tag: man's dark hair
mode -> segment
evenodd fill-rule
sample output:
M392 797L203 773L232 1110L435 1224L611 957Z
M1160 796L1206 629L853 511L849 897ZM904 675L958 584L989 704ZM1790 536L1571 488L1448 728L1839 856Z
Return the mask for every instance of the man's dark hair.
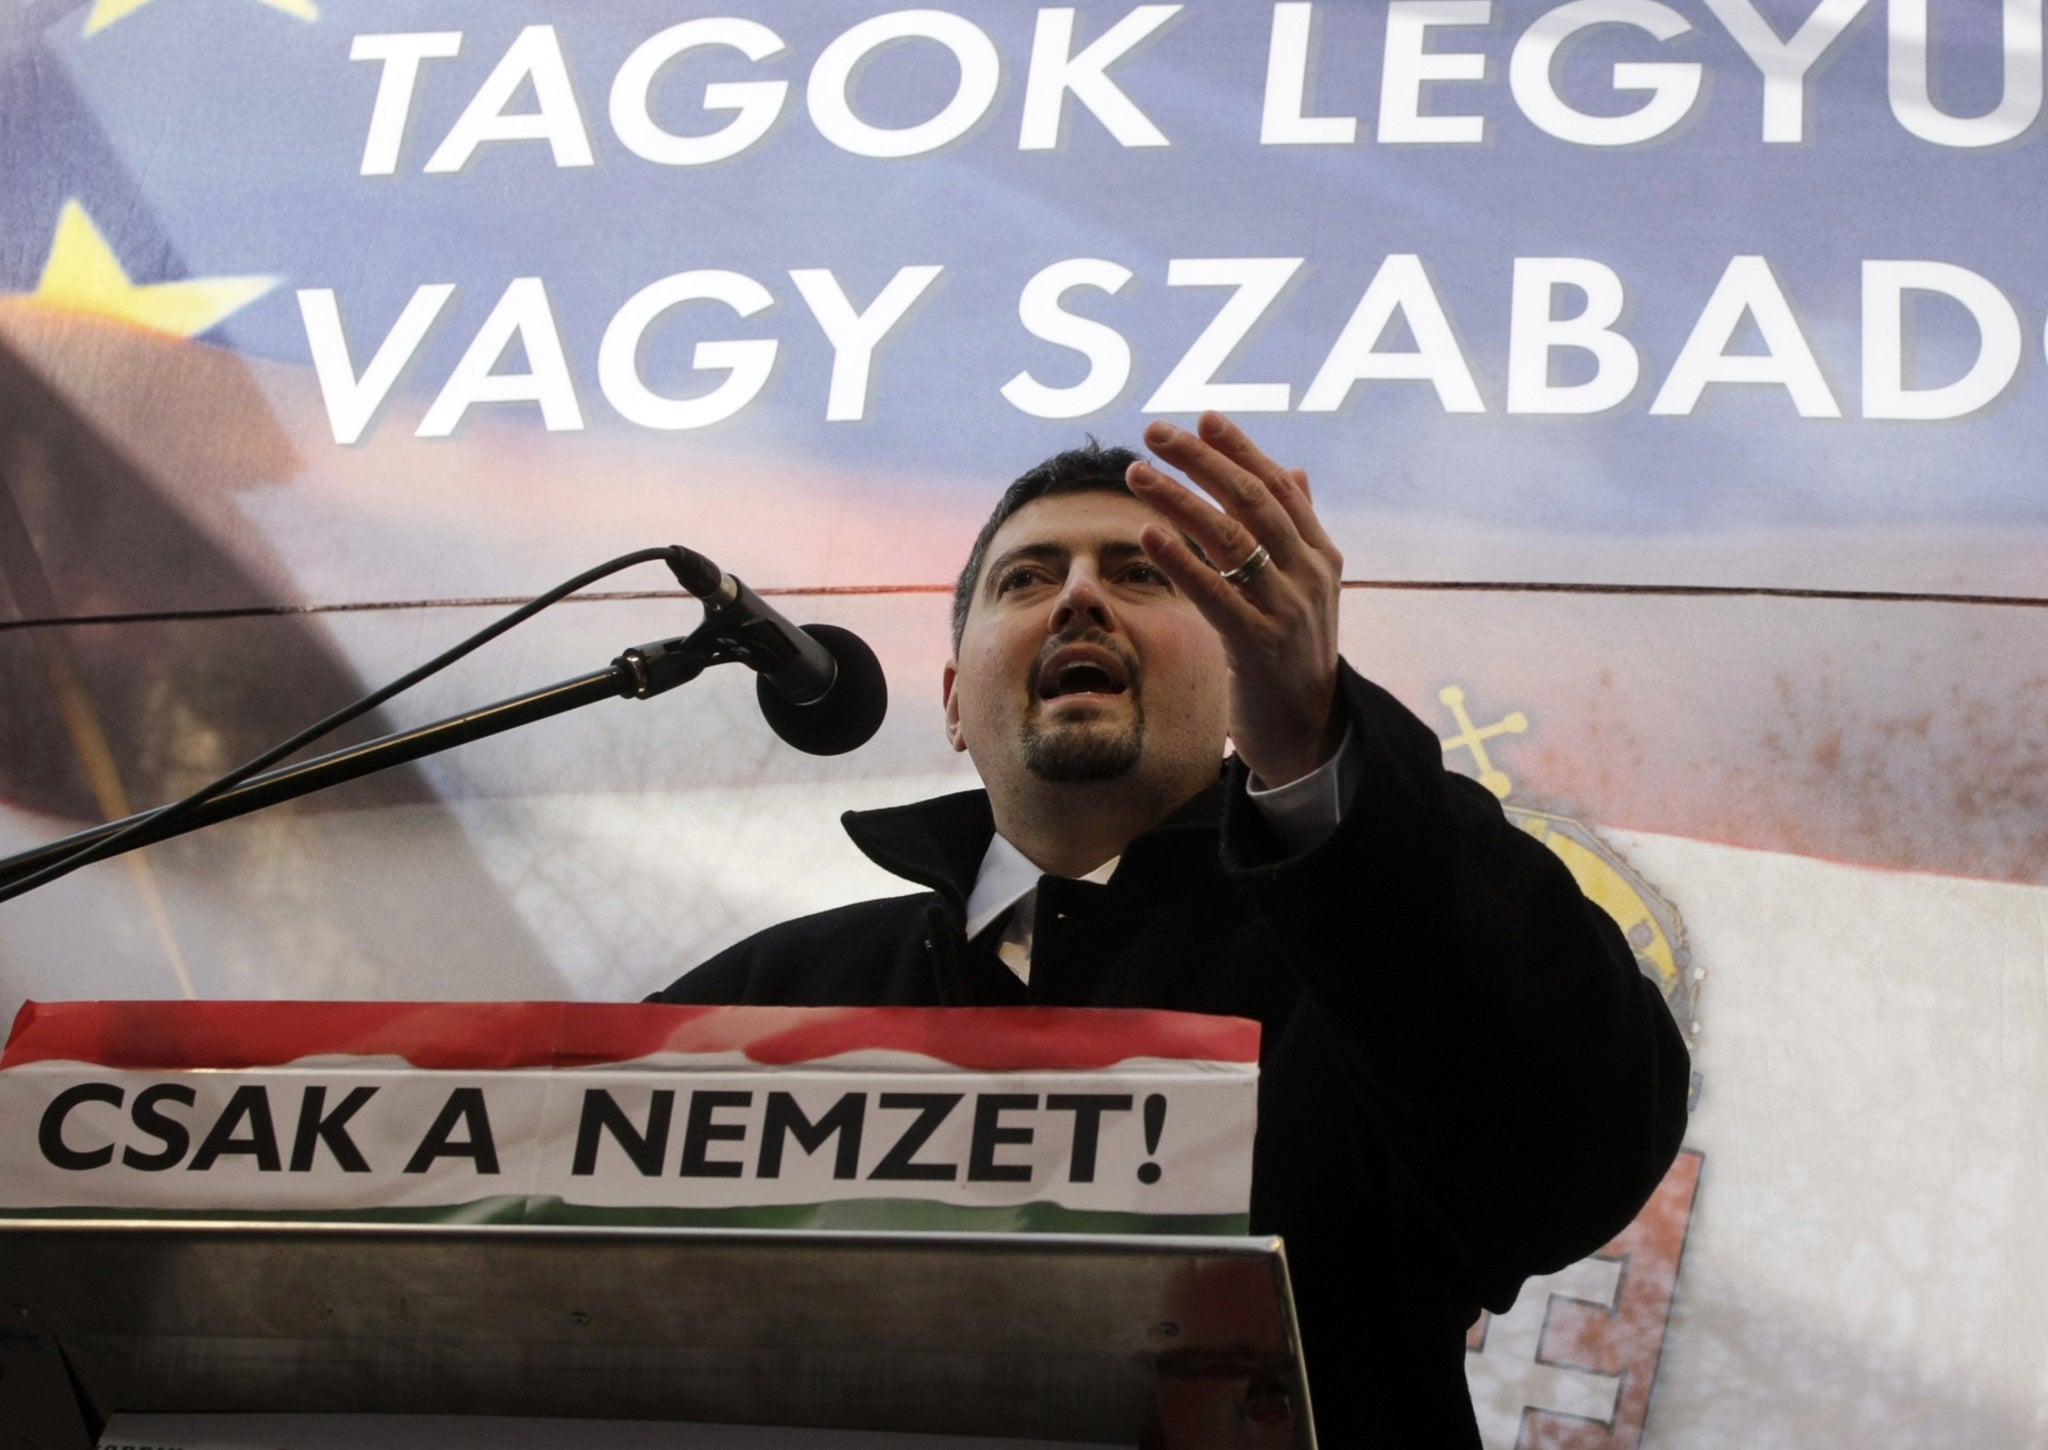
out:
M1103 447L1091 437L1086 445L1060 452L1023 474L1008 486L980 531L955 586L952 608L952 640L956 657L990 541L1003 524L1019 510L1039 498L1069 493L1114 492L1132 495L1124 475L1130 464L1139 460L1139 454L1122 447Z

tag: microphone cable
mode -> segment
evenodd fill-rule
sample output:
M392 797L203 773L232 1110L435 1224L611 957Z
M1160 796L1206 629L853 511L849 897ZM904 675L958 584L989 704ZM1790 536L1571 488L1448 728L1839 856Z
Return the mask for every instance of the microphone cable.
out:
M681 581L688 551L674 545L639 550L618 557L567 580L506 615L416 669L348 705L179 800L138 816L126 827L1 888L1 904L93 862L120 854L127 842L146 829L173 821L434 675L471 652L588 585L641 563L666 562Z

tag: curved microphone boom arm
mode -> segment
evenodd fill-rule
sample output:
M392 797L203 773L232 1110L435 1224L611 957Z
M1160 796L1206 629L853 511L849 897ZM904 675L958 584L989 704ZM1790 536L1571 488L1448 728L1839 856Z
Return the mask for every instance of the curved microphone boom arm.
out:
M705 621L692 633L625 649L605 668L426 725L247 777L180 802L94 827L0 860L0 903L79 867L281 802L607 699L649 699L688 682L713 665L738 662L755 669L760 707L779 737L814 755L843 753L865 743L878 729L886 709L886 683L874 652L852 632L831 625L791 626L742 584L693 551L672 546L659 552L685 588L705 602ZM447 663L481 637L434 663Z

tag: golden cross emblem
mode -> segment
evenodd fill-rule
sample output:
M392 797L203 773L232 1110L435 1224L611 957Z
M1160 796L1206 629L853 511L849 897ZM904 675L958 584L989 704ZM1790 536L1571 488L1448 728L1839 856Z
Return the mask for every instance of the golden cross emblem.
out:
M1466 708L1466 695L1461 686L1449 685L1438 691L1438 699L1451 711L1460 733L1441 741L1446 755L1461 749L1469 749L1479 770L1478 781L1498 797L1504 800L1512 790L1510 778L1493 764L1484 745L1485 741L1504 734L1526 733L1529 721L1521 711L1514 711L1496 723L1483 727L1475 726Z

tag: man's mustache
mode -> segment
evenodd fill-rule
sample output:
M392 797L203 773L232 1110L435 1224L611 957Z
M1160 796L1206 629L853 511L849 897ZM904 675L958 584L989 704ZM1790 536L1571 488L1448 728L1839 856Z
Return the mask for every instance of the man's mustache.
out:
M1115 656L1124 674L1126 690L1134 696L1138 693L1142 678L1142 668L1137 657L1127 645L1099 627L1092 626L1078 633L1064 633L1049 637L1033 660L1026 682L1035 697L1038 693L1038 683L1051 659L1060 651L1078 645L1086 645L1103 650Z

